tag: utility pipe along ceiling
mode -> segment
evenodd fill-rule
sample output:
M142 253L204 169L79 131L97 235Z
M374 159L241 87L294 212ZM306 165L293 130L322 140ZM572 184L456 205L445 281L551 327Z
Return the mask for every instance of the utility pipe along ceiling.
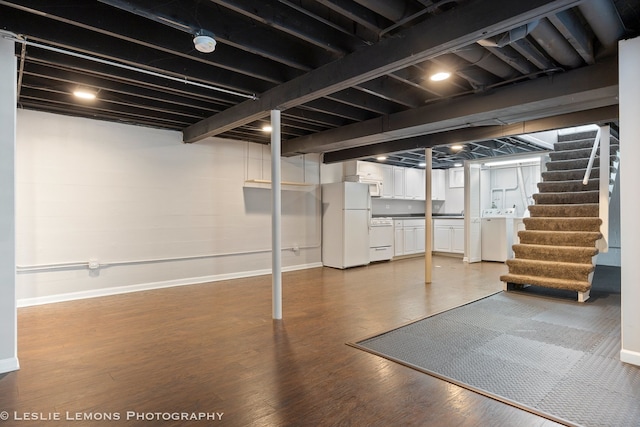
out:
M436 147L434 158L437 167L446 167L475 154L491 156L542 149L518 136L526 133L592 123L616 123L618 114L617 41L640 34L640 6L638 0L394 0L189 0L162 2L151 0L34 0L0 1L0 27L4 38L15 40L18 72L18 108L28 109L182 131L185 143L196 143L212 136L269 144L269 134L262 130L272 109L282 110L282 154L323 153L325 163L390 153L408 166L416 166L425 147ZM80 101L72 95L79 87L92 92L96 99ZM433 82L429 76L442 70L451 74L448 79ZM456 143L469 144L456 154L446 146Z

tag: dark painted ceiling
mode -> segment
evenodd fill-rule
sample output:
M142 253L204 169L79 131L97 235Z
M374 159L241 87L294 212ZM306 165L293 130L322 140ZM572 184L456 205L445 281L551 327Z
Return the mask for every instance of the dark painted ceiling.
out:
M170 1L144 0L32 0L0 1L0 27L17 41L19 107L183 131L185 142L194 143L211 136L269 143L269 135L260 128L269 121L269 110L282 110L282 154L323 153L326 162L368 157L383 153L419 153L425 147L441 146L463 141L494 155L539 148L519 139L518 134L581 124L613 122L617 119L617 41L640 34L640 1L636 0L440 0L268 0L192 0ZM218 43L213 53L201 53L193 47L195 35L212 35ZM99 97L91 103L78 101L70 94L79 86L94 89ZM444 68L453 74L449 80L434 83L428 76ZM438 165L443 167L459 158L448 156Z

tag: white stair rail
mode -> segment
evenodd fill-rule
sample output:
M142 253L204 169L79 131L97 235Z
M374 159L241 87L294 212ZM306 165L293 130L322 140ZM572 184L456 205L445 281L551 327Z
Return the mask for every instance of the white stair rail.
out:
M610 125L605 126L599 126L596 136L583 181L583 185L587 185L589 180L592 168L599 146L600 150L599 163L600 172L599 179L599 216L602 221L600 228L601 233L603 237L597 243L597 247L600 252L608 252L609 211L609 203L610 159Z

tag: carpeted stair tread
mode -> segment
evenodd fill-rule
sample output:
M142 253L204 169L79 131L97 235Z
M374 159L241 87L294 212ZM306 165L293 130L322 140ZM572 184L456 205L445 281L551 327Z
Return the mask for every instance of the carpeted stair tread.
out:
M589 147L573 149L566 149L559 151L550 152L549 155L551 161L567 160L576 159L588 159L591 155L592 151L592 147L590 145ZM610 155L615 155L620 147L614 146L609 146ZM597 155L600 155L600 147L597 151Z
M551 278L583 281L589 281L589 275L594 271L595 267L590 263L586 264L562 262L556 262L525 259L519 259L508 259L506 262L509 268L509 273L512 274L530 276L541 276Z
M599 232L602 221L599 217L529 217L523 219L527 231L528 230L564 231L584 231Z
M578 140L589 140L592 144L597 134L597 130L582 130L581 132L577 132L565 134L558 134L558 141L561 143L565 142L570 142Z
M588 157L584 159L575 159L565 160L553 161L546 163L547 170L549 171L566 170L581 169L585 170L587 166L589 161ZM595 162L598 163L600 159L596 159Z
M599 179L593 178L588 180L587 185L583 184L582 179L578 180L569 180L545 182L540 182L536 185L541 193L558 192L564 191L565 192L594 191L599 191Z
M538 205L532 205L528 207L531 217L599 217L599 204L589 203L587 204L573 204L569 206L565 205L552 204Z
M579 292L587 292L591 287L590 281L569 280L565 279L549 278L533 276L510 274L506 274L501 276L500 275L500 280L504 282L516 284L540 286L544 287L569 290Z
M513 249L516 258L529 259L534 259L544 261L571 262L580 263L587 263L592 262L594 256L598 254L598 250L594 247L555 246L531 244L514 244Z
M585 169L572 169L568 170L546 171L541 173L543 182L556 181L560 181L583 180L585 173ZM590 178L594 179L599 178L600 174L600 169L597 167L593 167L591 171Z
M586 190L588 191L570 192L537 193L532 196L536 204L590 204L599 202L599 190Z
M566 231L553 231L531 230L518 231L518 236L521 244L532 244L560 246L594 247L597 240L602 238L602 234L598 232Z

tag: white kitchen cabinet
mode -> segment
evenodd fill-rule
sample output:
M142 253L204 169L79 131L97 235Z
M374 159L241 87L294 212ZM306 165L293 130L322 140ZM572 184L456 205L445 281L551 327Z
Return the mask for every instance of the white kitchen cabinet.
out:
M394 256L399 256L404 255L404 235L403 226L404 220L394 220Z
M411 168L405 168L405 198L413 200L425 200L425 172L423 169Z
M431 176L431 200L441 201L445 201L445 180L446 170L442 169L433 169Z
M464 253L464 219L455 219L433 219L433 251L439 252L458 253Z
M394 173L392 165L383 165L379 165L381 174L382 181L381 198L393 198L394 186Z
M405 169L407 168L397 166L393 166L393 198L405 199Z
M424 219L407 219L403 220L396 220L396 223L402 223L397 225L396 226L396 235L397 240L395 245L402 244L402 248L401 253L396 253L396 255L407 255L419 253L423 253L425 250L425 223ZM400 234L397 230L401 230Z

